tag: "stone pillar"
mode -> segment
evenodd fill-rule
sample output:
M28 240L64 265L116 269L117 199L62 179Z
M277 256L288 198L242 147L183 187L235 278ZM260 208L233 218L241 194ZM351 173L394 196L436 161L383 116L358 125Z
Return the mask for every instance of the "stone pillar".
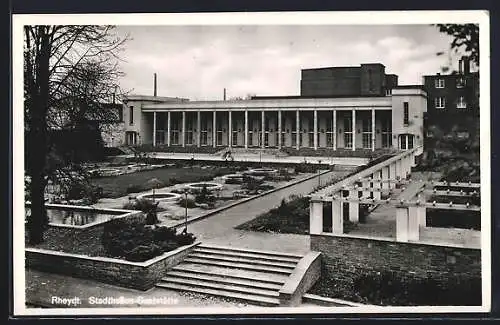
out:
M197 147L200 147L201 145L201 112L202 111L198 110L197 115Z
M245 127L244 125L245 131L244 141L245 143L245 149L248 149L248 110L245 110Z
M373 183L373 198L377 200L380 200L381 198L381 193L379 189L381 188L380 178L380 174L381 173L377 172L373 174L372 173Z
M389 189L389 181L388 183L389 177L389 167L387 166L388 167L383 167L381 171L382 171L382 181L381 188L384 189Z
M314 110L313 119L314 131L313 129L314 143L314 150L317 150L318 148L318 114L317 110Z
M282 145L282 114L281 110L278 110L278 144L278 148L281 149Z
M157 146L156 145L156 127L157 129L156 121L157 119L156 112L153 112L153 147Z
M170 146L171 144L171 113L169 110L167 113L167 146Z
M323 203L321 200L317 200L312 198L311 200L310 207L310 234L321 234L323 231Z
M406 150L408 150L409 140L409 135L405 135L406 148L405 146Z
M300 142L300 114L298 109L296 112L296 150L299 150L300 148L301 143Z
M216 147L217 145L217 141L216 136L217 138L216 123L216 112L214 109L213 114L213 122L212 120L213 128L213 147Z
M370 190L371 186L371 182L369 181L363 181L362 183L362 187L366 189L363 192L363 197L366 198L370 198L371 194L372 191Z
M396 240L399 242L408 242L409 238L409 235L408 231L409 227L408 212L408 208L406 207L396 207Z
M337 144L337 112L334 108L333 113L333 140L332 138L333 146L333 150L336 150Z
M343 215L342 211L343 203L341 199L339 198L334 198L332 201L332 230L333 234L343 234Z
M417 211L417 215L420 227L427 227L426 216L426 207L424 206L419 206Z
M355 151L356 145L356 113L355 109L352 109L352 151Z
M264 148L265 146L264 140L265 138L265 114L264 109L261 113L261 148Z
M186 135L185 129L186 121L186 113L184 110L182 113L182 133L181 131L182 139L182 146L185 147L185 141Z
M359 222L359 202L349 202L349 220L356 223ZM349 199L352 200L359 200L358 194L358 190L350 190L349 195Z
M419 227L420 223L419 216L419 211L420 207L416 206L412 206L408 207L408 240L413 241L418 241L419 239Z
M375 108L372 107L371 116L372 135L372 151L375 151L376 142L376 138L375 125L376 125L375 120Z
M229 109L228 114L228 135L228 142L229 148L232 148L232 113Z
M389 166L389 168L390 178L394 180L395 178L396 180L396 165L395 163L391 163ZM391 182L390 184L390 188L395 188L395 183Z

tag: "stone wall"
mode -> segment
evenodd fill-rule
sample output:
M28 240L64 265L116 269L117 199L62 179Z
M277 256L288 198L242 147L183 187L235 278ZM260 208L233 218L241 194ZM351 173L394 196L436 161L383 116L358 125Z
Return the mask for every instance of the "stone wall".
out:
M322 253L323 272L322 276L328 277L330 282L334 282L340 292L346 288L352 288L353 283L363 275L377 274L379 272L389 272L405 283L413 284L417 281L432 282L432 286L436 286L447 293L440 293L449 300L452 291L461 292L469 292L464 288L457 288L457 281L460 285L473 287L477 292L470 292L470 298L475 301L481 297L481 289L479 285L481 277L481 249L474 249L455 247L449 247L411 243L403 243L384 240L361 238L357 238L349 236L311 235L311 250ZM414 293L408 292L406 296L410 296ZM461 279L467 279L461 283Z
M28 248L25 251L26 267L43 271L90 279L102 282L140 290L146 290L151 288L165 275L166 271L177 264L199 243L184 246L145 262L134 262L102 257L89 257L81 255L67 253L40 249Z

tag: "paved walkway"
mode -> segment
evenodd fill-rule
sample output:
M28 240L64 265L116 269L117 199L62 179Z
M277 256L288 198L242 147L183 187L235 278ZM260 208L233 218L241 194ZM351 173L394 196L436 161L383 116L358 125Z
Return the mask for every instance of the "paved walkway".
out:
M279 156L263 153L262 155L253 153L234 153L233 155L234 161L243 162L281 163L301 163L306 162L316 164L320 163L333 165L334 164L354 166L359 166L367 163L369 160L368 158L352 157L335 157L303 156ZM191 153L177 153L155 152L149 153L154 157L160 159L168 159L191 160L191 159L207 161L222 161L222 156L219 154ZM132 158L135 156L133 155L123 155L118 157Z

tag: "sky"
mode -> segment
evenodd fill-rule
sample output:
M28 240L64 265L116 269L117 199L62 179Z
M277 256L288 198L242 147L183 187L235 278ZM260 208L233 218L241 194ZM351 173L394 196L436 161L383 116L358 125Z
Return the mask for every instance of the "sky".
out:
M427 25L244 25L216 26L212 25L186 26L119 26L116 31L122 36L128 34L130 38L121 54L121 69L125 74L120 83L124 90L136 95L153 95L153 74L157 72L158 96L184 97L193 100L219 100L223 98L223 89L227 88L227 98L244 97L248 94L264 96L300 95L300 69L336 66L358 66L363 63L383 63L387 73L399 75L399 85L421 84L423 75L439 73L442 66L450 65L456 69L458 63L448 53L450 38L435 27ZM435 53L442 52L446 54L438 57Z

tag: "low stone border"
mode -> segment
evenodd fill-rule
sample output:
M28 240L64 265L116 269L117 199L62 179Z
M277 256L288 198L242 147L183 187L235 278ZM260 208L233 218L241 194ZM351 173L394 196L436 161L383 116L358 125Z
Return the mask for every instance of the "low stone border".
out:
M100 257L93 257L56 251L33 248L26 248L25 253L26 267L48 272L95 280L102 282L140 290L147 290L151 288L163 278L166 272L174 266L180 263L200 242L197 242L190 245L183 246L144 262L133 262L114 258Z
M187 224L191 224L192 223L206 218L236 206L250 201L264 196L272 193L295 185L309 180L318 177L318 175L322 176L326 174L331 173L338 172L335 170L326 170L318 174L311 175L302 179L295 180L291 182L280 187L269 190L260 194L255 195L250 197L240 199L232 203L227 205L208 212L202 215L188 219ZM186 222L182 221L177 224L170 226L170 228L175 228L180 227L186 225Z
M324 297L312 294L305 294L301 297L303 302L308 302L317 304L323 306L347 307L360 307L373 306L371 305L367 305L359 303L352 302L340 299Z
M296 266L293 272L288 278L279 292L279 296L280 306L288 306L293 307L300 306L303 294L309 290L317 281L321 275L321 252L310 252L300 260Z

